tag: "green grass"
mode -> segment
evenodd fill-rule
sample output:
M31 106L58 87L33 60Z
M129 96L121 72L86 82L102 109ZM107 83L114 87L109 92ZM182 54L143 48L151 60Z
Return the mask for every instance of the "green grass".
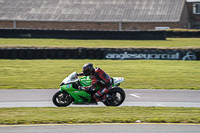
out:
M174 107L100 107L96 108L92 107L88 107L82 108L83 107L78 107L58 108L47 107L43 108L0 108L0 124L36 124L59 123L65 124L84 123L135 123L138 119L143 123L200 123L200 108L188 108L178 107L180 108Z
M199 67L200 63L197 61L173 61L137 60L69 60L0 60L0 89L27 89L42 88L58 88L61 81L69 74L74 71L81 72L82 67L86 62L90 62L106 71L110 75L114 77L125 77L125 82L121 84L123 88L135 88L148 89L152 88L159 89L200 89L200 84L198 80L199 75L200 71ZM153 41L117 40L78 40L56 39L15 39L7 38L9 39L0 38L0 47L68 47L104 47L111 48L116 47L120 48L124 47L131 48L131 47L135 48L141 47L150 48L154 47L161 48L200 48L200 38L167 38L167 40L157 41Z
M181 48L200 48L200 38L167 38L167 40L136 40L138 41L132 40L78 40L58 39L12 39L10 38L6 39L2 38L0 40L0 47L86 47L111 48L136 48L140 47L141 48L150 48L154 47L165 48L170 48L174 47Z
M37 89L58 88L62 80L67 76L74 71L80 72L82 71L82 67L85 63L89 62L94 64L94 67L99 67L106 71L110 76L115 77L124 77L126 81L121 84L121 88L130 89L189 89L200 90L200 84L199 80L200 70L200 61L185 61L179 60L175 61L165 60L0 60L0 89Z
M121 88L132 89L189 89L200 90L200 85L199 81L200 69L199 70L200 62L198 61L180 61L158 60L0 60L0 89L35 89L58 88L62 80L73 71L81 72L83 64L88 62L93 63L95 67L99 67L106 71L111 77L124 77L126 81L121 84ZM70 124L77 123L133 123L138 120L145 123L200 123L200 108L189 108L167 107L98 107L96 108L92 107L76 108L71 107L69 108L0 108L0 124L25 124L58 123ZM154 47L163 48L200 48L200 38L167 38L167 41L145 41L123 40L78 40L56 39L0 39L0 47L4 48L9 47L78 47L121 48L150 48Z

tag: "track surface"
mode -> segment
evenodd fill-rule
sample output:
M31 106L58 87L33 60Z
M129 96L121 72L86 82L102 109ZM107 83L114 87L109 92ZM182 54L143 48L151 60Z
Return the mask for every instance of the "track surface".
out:
M200 90L157 90L151 89L153 90L145 89L125 89L126 95L126 99L124 103L120 106L155 106L174 107L200 107ZM28 90L22 89L18 90L12 89L14 90L0 90L0 108L9 107L55 107L52 102L52 98L53 94L59 90L57 89L32 89ZM101 103L98 104L100 105L69 105L72 107L80 107L97 106L95 107L101 106L105 106Z
M45 125L25 126L0 126L0 132L3 133L81 133L107 133L199 133L200 129L200 125L191 125L171 124L91 124L93 125L90 124L86 125Z
M0 125L0 133L57 133L55 132L64 133L79 133L81 130L81 133L112 133L110 132L121 133L125 132L128 133L134 133L132 132L139 133L199 133L200 129L200 125L171 124L93 124L88 125L45 125L13 126L14 125L8 126L4 126ZM145 90L135 89L129 90L125 89L126 95L126 101L120 106L152 106L185 107L200 107L200 90L193 91L195 90ZM33 89L29 90L0 90L0 108L9 107L56 107L52 103L51 99L54 93L58 91L57 89ZM87 105L90 106L105 106L101 103L98 105ZM80 106L74 105L70 105L76 107L86 107L86 105Z

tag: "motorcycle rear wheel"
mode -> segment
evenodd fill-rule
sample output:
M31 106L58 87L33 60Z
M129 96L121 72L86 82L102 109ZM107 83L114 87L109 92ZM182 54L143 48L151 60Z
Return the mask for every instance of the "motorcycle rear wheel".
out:
M105 102L104 103L103 101L104 105L109 106L118 106L122 104L124 102L125 98L125 93L123 89L119 87L115 86L117 87L113 87L108 93L111 97L112 95L112 98L107 98ZM113 98L116 100L111 99Z
M52 99L52 100L55 106L56 105L58 107L64 107L69 106L72 102L72 98L67 92L63 92L59 91L55 93Z

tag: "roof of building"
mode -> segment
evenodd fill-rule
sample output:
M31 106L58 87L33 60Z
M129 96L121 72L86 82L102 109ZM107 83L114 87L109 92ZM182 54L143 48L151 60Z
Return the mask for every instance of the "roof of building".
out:
M176 22L180 20L180 19L185 2L185 0L0 0L0 20L33 21L56 21L89 22L147 22Z
M200 0L185 0L188 2L200 2Z

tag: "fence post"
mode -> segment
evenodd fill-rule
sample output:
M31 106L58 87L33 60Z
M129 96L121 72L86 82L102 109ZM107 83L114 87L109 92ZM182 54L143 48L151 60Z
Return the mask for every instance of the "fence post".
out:
M16 29L16 20L14 20L13 23L13 28Z
M119 31L123 30L122 29L122 22L120 20L119 25Z

